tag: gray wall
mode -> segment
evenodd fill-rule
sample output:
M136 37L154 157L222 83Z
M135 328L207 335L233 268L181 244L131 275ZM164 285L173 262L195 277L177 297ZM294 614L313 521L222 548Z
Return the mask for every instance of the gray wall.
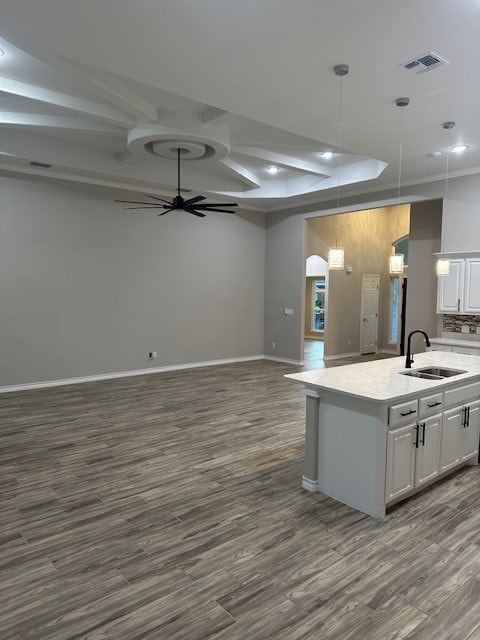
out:
M212 214L202 219L180 212L158 217L154 213L125 211L112 199L126 195L111 190L66 183L23 180L4 175L0 178L0 386L220 359L263 354L265 237L264 214L243 212L236 216ZM158 360L148 361L148 351L158 351Z
M299 361L302 355L300 336L304 327L301 314L289 317L288 330L280 311L293 300L300 306L299 298L304 286L304 265L300 259L304 254L305 238L304 233L305 219L314 215L322 215L322 211L330 211L336 206L333 201L320 204L267 214L267 245L266 280L271 291L266 293L264 353ZM442 220L442 238L444 251L480 250L480 173L468 176L449 178L447 208ZM396 202L396 190L371 192L355 196L344 196L341 200L341 208L352 211ZM434 200L443 197L445 186L444 179L433 182L402 186L402 201L413 200L417 197ZM274 351L271 347L271 341L280 334L282 338ZM417 325L416 319L411 316L412 324ZM434 265L432 255L430 269Z
M437 320L436 309L437 287L437 278L432 267L432 255L440 250L440 241L442 218L442 204L440 200L413 203L411 207L409 245L409 270L407 294L406 337L413 329L422 329L431 337L437 336ZM425 350L423 338L417 335L412 338L412 344L416 352Z

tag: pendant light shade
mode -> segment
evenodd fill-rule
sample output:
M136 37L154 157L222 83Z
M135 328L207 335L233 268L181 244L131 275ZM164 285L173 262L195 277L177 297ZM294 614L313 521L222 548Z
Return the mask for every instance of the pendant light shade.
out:
M450 274L450 262L448 259L442 258L438 258L435 265L435 272L437 276L445 276Z
M435 273L437 277L446 276L450 274L450 261L443 256L438 257L435 266ZM447 156L446 165L445 192L443 202L443 211L442 216L445 218L447 203L448 185L449 163L450 152L451 150L449 145ZM443 122L443 127L449 135L450 130L454 129L457 124L453 121ZM441 241L443 244L443 237Z
M389 273L392 275L399 275L403 274L404 270L404 254L392 254L389 259Z
M329 271L334 270L344 270L344 249L337 246L338 239L339 215L340 187L340 155L342 143L342 116L343 94L343 77L349 73L349 66L345 64L335 66L334 71L335 75L340 77L340 89L339 112L339 129L337 155L337 191L336 236L335 247L330 247L328 254L328 267Z
M334 248L330 248L328 254L328 266L329 270L344 270L344 249L340 247L336 247Z

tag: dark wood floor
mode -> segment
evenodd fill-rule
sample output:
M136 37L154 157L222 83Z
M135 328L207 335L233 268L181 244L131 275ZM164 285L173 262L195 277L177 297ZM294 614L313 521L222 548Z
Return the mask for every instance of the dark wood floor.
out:
M472 466L392 509L382 522L364 515L321 495L301 490L303 443L304 398L302 388L281 378L292 366L260 361L0 396L0 478L2 493L0 512L0 637L4 640L203 640L400 640L478 640L480 636L480 472Z

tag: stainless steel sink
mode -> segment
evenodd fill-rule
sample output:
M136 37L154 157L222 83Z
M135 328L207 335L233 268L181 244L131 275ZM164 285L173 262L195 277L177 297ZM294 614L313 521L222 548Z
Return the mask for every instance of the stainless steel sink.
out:
M438 376L442 378L449 377L465 373L468 371L441 367L425 367L418 369L419 372L433 375Z
M403 375L425 379L436 380L441 380L445 378L461 374L467 372L464 370L453 369L442 367L426 367L414 370L410 370L399 372Z
M417 370L408 370L410 371L405 371L399 372L403 375L419 378L434 380L442 380L443 378L442 376L438 375L431 374L426 372L422 372Z

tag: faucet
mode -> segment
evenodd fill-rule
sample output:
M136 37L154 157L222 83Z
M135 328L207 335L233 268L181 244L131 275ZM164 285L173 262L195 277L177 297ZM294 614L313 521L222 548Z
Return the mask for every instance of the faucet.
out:
M426 346L430 348L431 344L429 338L426 332L422 330L415 330L410 332L408 336L407 343L407 351L405 367L407 368L411 368L411 364L414 362L413 355L411 352L411 337L416 333L422 333L425 338Z

